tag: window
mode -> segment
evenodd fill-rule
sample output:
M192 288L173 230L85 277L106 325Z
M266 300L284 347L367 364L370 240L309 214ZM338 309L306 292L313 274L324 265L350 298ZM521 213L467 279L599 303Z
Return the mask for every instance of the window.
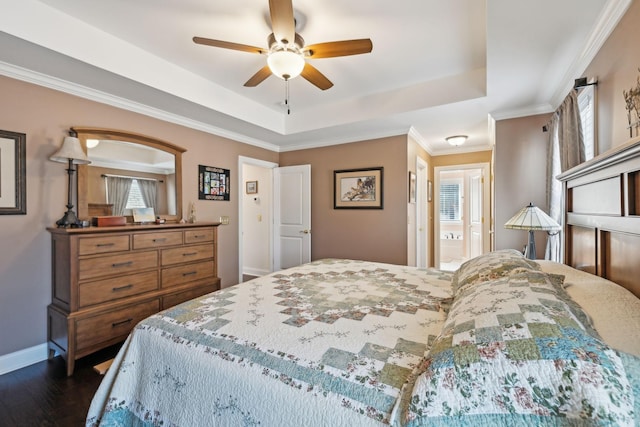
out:
M126 206L126 209L141 208L145 208L147 207L142 196L140 188L136 179L133 179L131 187Z
M590 160L596 154L595 145L595 85L589 85L581 89L578 94L578 106L579 106L585 151L585 160Z
M449 182L447 183L441 183L440 188L440 219L443 221L460 221L461 217L460 208L461 205L460 200L461 196L460 192L462 184Z

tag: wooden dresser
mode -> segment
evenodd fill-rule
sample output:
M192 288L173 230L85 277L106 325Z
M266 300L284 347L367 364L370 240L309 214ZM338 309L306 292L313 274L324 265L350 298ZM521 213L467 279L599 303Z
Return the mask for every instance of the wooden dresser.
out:
M49 358L53 357L57 350L66 361L68 376L73 374L75 360L101 349L123 341L139 321L161 310L221 288L217 272L217 223L196 223L190 224L135 225L110 227L66 228L48 228L52 238L52 302L48 307L48 330Z

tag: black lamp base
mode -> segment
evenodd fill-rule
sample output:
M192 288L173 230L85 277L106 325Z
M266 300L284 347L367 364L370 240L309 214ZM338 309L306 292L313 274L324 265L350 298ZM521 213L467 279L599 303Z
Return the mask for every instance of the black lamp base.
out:
M72 228L81 227L81 223L78 219L74 211L69 208L65 213L63 217L56 222L57 228Z

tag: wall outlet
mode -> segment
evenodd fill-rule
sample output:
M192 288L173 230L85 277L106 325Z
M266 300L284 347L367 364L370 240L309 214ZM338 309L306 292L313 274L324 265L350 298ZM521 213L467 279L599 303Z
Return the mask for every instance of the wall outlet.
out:
M229 216L220 216L219 218L219 222L223 225L228 225L229 223Z

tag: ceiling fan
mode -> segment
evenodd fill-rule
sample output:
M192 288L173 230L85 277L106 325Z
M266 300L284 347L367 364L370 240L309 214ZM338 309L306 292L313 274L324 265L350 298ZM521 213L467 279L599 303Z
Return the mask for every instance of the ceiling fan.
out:
M372 43L370 39L361 39L327 42L305 46L304 39L295 32L295 21L292 0L269 0L269 4L272 32L268 37L268 49L247 45L200 37L193 37L193 41L198 44L259 54L267 55L267 63L243 85L247 87L255 87L272 74L277 76L286 81L294 78L299 75L322 90L330 89L334 83L304 59L327 58L354 55L372 52Z

